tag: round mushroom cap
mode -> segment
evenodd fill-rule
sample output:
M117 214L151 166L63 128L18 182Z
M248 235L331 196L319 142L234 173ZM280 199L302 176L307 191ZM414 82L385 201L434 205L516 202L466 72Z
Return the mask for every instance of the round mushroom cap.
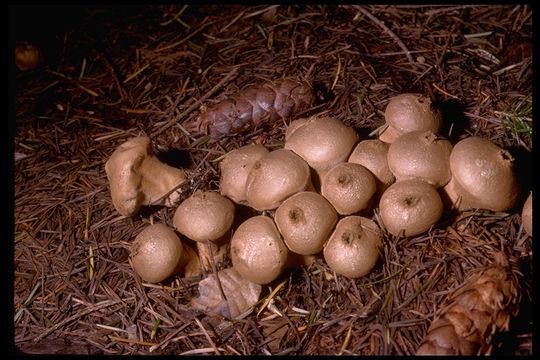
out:
M303 255L312 255L321 251L337 221L337 213L333 206L321 195L314 192L300 192L290 197L281 204L275 212L274 219L279 231L282 235L285 243L289 249L295 253Z
M449 160L452 149L451 143L443 137L436 134L430 131L414 131L402 135L394 142L389 147L387 158L388 166L398 181L413 179L418 179L426 182L438 188L445 185L450 180L451 176Z
M389 186L395 181L395 177L388 167L387 157L389 146L389 144L377 139L372 139L370 140L364 140L358 143L349 157L348 162L351 163L355 163L363 166L369 170L375 176L379 183L379 187L383 189Z
M418 94L404 93L391 98L385 110L385 119L387 124L402 134L414 131L431 131L436 133L440 130L442 123L442 113L432 103L431 98Z
M278 149L265 155L254 164L248 176L246 191L246 198L249 205L253 208L260 211L274 209L278 207L286 198L300 191L304 191L310 182L310 171L309 167L305 161L291 150L283 149Z
M40 49L34 45L24 42L20 43L16 44L15 51L15 64L19 70L24 71L31 70L37 68L42 58Z
M402 232L405 237L414 236L423 233L430 229L442 216L443 206L441 198L436 189L431 185L425 182L418 180L403 180L393 184L382 194L379 204L380 212L380 216L387 230L394 235L398 235Z
M368 169L361 165L353 163L340 163L329 170L322 179L321 186L321 193L334 207L340 215L347 215L359 212L367 209L371 206L372 199L377 189L377 185L375 177Z
M174 231L164 224L155 224L147 227L139 233L131 245L130 250L131 263L134 270L143 280L153 283L160 282L177 273L183 256L184 249L181 241Z
M328 169L341 162L345 162L358 139L356 131L339 120L332 117L311 117L306 120L302 119L293 121L286 133L284 148L291 150L302 157L310 166L318 172ZM297 126L295 122L302 122Z
M488 140L478 137L469 137L458 142L452 150L449 161L455 191L464 198L464 203L468 204L470 208L482 208L494 211L505 211L510 209L515 205L518 195L518 183L513 166L514 160L508 151L504 150Z
M234 220L235 208L234 204L228 199L216 192L210 191L202 191L198 190L191 196L182 202L178 207L174 215L173 222L176 229L185 236L195 241L201 242L212 241L216 241L223 237L230 229Z
M289 253L288 249L282 240L279 232L273 220L267 216L261 215L250 218L241 224L233 235L231 242L231 258L233 266L238 273L244 278L252 282L259 284L266 284L274 280L282 273L286 266Z
M527 234L532 237L533 233L532 218L532 191L531 191L522 209L522 213L521 214L523 227Z
M260 144L250 144L234 150L225 155L220 164L221 175L220 182L220 190L221 194L229 198L239 204L243 203L246 199L246 184L249 173L256 161L260 159L270 151Z
M382 234L376 223L369 219L359 216L347 216L339 221L335 229L330 238L324 247L323 254L325 260L329 267L337 273L345 276L349 278L357 278L367 275L375 266L379 256L379 250L382 245Z

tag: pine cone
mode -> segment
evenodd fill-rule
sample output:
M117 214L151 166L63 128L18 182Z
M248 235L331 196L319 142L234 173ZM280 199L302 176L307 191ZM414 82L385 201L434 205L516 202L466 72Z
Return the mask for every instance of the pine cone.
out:
M491 351L491 343L492 337L497 331L508 330L510 317L517 314L520 295L518 279L515 272L509 267L502 265L496 265L479 270L466 280L464 284L449 294L447 306L441 309L436 320L430 326L425 337L417 351L417 355L489 355Z
M197 120L192 124L186 126L191 132L207 133L213 138L219 138L255 129L264 124L272 123L280 119L288 119L311 106L314 101L314 91L308 82L290 79L283 79L249 87L234 95L230 98L202 110Z

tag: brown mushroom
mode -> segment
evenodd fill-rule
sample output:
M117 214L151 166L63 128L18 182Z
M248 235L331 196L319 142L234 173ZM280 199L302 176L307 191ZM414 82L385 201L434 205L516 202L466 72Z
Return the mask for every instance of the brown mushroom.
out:
M281 204L276 211L274 216L274 220L280 233L283 237L283 240L289 249L295 253L303 255L312 255L321 251L337 221L337 215L333 206L321 195L314 192L300 192L290 197Z
M27 42L21 42L16 45L15 50L15 64L19 70L24 71L32 70L37 68L42 58L41 53L38 47Z
M299 119L292 122L285 136L285 143L284 148L293 151L304 159L308 164L312 168L319 174L331 168L337 164L346 161L354 146L358 140L358 136L355 130L334 117L312 117L307 119ZM297 122L301 123L298 125L294 124Z
M184 170L175 168L162 163L154 154L149 137L136 137L130 139L118 147L107 161L105 165L105 169L109 183L113 205L119 213L126 216L135 214L143 205L162 205L170 207L179 199L180 193L179 186L187 180Z
M387 157L388 166L398 181L413 179L418 179L426 182L438 188L445 185L450 180L451 176L449 160L452 149L451 143L443 137L436 134L430 131L414 131L402 135L390 145Z
M222 195L226 196L238 204L243 204L246 200L246 185L248 176L254 164L269 152L263 145L257 144L250 144L234 150L226 154L220 163L221 176L220 181L220 190Z
M433 186L425 182L416 180L409 180L399 181L391 185L383 194L379 203L380 216L384 225L389 232L394 235L413 236L423 233L430 229L442 217L443 206L441 197Z
M418 94L404 93L391 98L385 109L385 119L387 124L402 134L414 131L431 131L436 133L440 130L442 123L442 113L433 104L429 97Z
M340 215L348 215L370 209L373 197L377 189L377 185L375 177L368 169L361 165L353 163L341 163L336 165L328 171L322 179L321 186L321 193L334 207Z
M305 161L291 150L283 149L277 149L265 155L254 164L248 176L246 187L246 196L249 206L259 211L275 209L288 197L300 191L304 191L310 187L310 171L309 167Z
M289 251L282 240L279 232L273 220L267 216L261 215L250 218L241 224L233 235L231 242L231 258L233 266L238 273L247 280L261 285L269 283L277 278L284 270L288 262Z
M527 234L532 237L533 236L532 215L532 190L526 200L522 209L521 215L523 227Z
M329 267L338 274L351 278L358 278L366 275L373 269L379 257L379 250L382 245L382 234L376 223L367 218L359 216L347 216L339 221L335 229L327 243L325 244L323 252L324 258Z
M211 270L212 258L216 264L223 262L228 252L227 245L229 238L228 236L234 219L235 207L233 203L228 199L216 192L210 191L202 191L198 190L191 196L185 200L180 204L175 212L173 222L175 227L179 232L192 240L196 241L202 263L206 270Z
M508 151L504 150L488 140L478 137L469 137L458 142L452 150L449 161L452 175L451 185L444 189L453 188L446 193L454 203L458 203L458 210L463 210L475 208L482 208L494 211L505 211L510 209L515 205L518 195L518 182L513 168L514 160Z
M175 274L182 272L187 277L196 276L200 276L200 266L199 259L195 252L188 246L181 241L174 231L164 224L156 224L148 226L137 235L130 248L130 256L131 264L135 272L144 280L152 283L156 283L164 280Z
M370 170L377 180L378 185L378 189L381 194L389 186L395 181L395 178L388 166L387 157L389 146L389 144L377 139L373 139L371 140L366 140L362 141L356 145L348 159L348 163L355 163L363 166Z

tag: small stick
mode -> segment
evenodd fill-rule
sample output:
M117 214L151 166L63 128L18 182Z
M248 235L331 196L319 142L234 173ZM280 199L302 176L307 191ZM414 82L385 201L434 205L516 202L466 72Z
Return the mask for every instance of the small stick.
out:
M216 277L219 290L224 301L225 300L229 305L229 302L226 296L219 278L217 270L215 265L214 258L210 242L207 238L206 243L208 249L209 257L209 261L211 265L212 271Z
M177 117L173 118L167 123L152 133L152 137L155 137L171 127L177 122L177 118L181 119L188 114L194 110L199 106L199 102L195 102L190 106L182 113ZM200 103L206 99L211 96L225 84L233 78L238 74L238 68L233 68L226 76L200 99Z
M380 20L373 15L366 9L358 5L353 7L360 11L377 25L382 28L384 32L388 34L399 46L404 52L409 62L415 67L417 67L408 49L399 37L394 33Z

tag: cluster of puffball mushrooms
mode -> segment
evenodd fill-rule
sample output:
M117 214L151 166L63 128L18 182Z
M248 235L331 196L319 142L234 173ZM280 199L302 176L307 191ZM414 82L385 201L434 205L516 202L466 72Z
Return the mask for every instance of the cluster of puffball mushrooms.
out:
M415 94L401 94L391 99L385 110L386 127L379 133L379 138L360 141L356 130L331 117L312 117L293 120L286 131L284 147L271 151L259 144L247 145L225 154L220 163L220 191L197 191L178 205L172 222L176 231L164 224L149 225L135 239L131 248L130 264L140 277L149 282L159 282L179 273L189 276L200 275L202 268L210 270L229 256L234 270L245 280L260 285L271 283L289 266L308 264L321 255L334 272L350 278L357 278L367 275L378 261L384 230L395 236L415 236L429 231L440 219L445 208L460 211L479 208L503 212L513 208L518 200L518 184L511 155L490 141L479 137L468 137L454 144L438 133L442 124L442 114L427 97ZM174 206L179 198L178 186L186 181L185 171L162 163L155 157L148 137L136 137L118 147L105 166L114 206L122 215L133 215L144 205ZM257 213L233 229L236 204L252 207ZM523 208L522 218L525 231L532 235L532 191ZM177 233L196 242L198 251L193 250ZM374 214L383 229L371 218Z

